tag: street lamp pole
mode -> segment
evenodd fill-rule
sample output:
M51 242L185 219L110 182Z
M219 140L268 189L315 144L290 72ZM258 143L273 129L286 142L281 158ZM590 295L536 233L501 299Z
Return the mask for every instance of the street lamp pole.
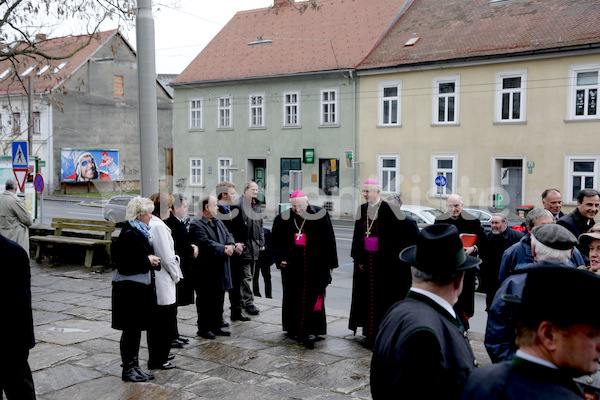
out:
M152 0L138 0L138 9L136 17L136 36L137 48L139 107L140 153L141 196L148 197L159 191L158 172L159 161L158 152L158 135L155 55L155 40L154 22L152 14Z

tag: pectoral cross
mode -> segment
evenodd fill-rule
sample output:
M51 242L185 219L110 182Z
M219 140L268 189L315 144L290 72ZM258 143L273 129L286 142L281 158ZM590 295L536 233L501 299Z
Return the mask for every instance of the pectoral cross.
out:
M303 233L297 233L296 236L296 240L299 241L303 235L301 234Z

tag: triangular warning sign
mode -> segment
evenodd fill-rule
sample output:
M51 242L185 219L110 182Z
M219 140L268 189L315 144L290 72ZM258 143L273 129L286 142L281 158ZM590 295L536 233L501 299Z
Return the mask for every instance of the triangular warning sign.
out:
M23 192L23 188L28 174L28 170L29 169L26 168L22 169L13 169L14 174L20 191Z

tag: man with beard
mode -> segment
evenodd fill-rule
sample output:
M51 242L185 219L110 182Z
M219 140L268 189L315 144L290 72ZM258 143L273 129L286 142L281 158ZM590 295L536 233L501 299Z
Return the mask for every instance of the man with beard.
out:
M357 327L362 327L365 338L364 346L372 348L379 329L381 320L389 308L396 302L405 298L411 283L410 267L399 259L400 252L405 248L414 244L418 234L418 229L415 224L406 219L405 214L395 205L390 204L380 198L380 183L374 179L369 179L363 184L362 192L366 201L357 213L357 219L355 224L351 254L354 260L353 290L349 324L349 328L356 333Z
M320 335L326 334L325 296L326 288L331 281L331 270L338 267L335 237L329 215L325 209L309 204L307 196L300 189L291 194L291 210L286 210L275 218L273 225L273 253L276 264L281 270L283 291L282 318L282 325L288 336L302 342L309 348L313 348Z
M498 278L501 260L505 250L520 240L524 234L513 229L508 229L508 224L506 215L501 213L495 213L491 219L491 231L487 235L489 246L488 254L481 269L482 279L486 295L486 310L489 309L500 283Z

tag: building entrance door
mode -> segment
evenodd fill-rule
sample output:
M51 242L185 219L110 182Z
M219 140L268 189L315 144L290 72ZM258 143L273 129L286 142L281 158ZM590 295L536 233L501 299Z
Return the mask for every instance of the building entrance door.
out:
M281 170L280 187L280 203L289 203L290 194L290 181L291 183L290 171L297 171L301 170L301 158L282 158L280 161Z

